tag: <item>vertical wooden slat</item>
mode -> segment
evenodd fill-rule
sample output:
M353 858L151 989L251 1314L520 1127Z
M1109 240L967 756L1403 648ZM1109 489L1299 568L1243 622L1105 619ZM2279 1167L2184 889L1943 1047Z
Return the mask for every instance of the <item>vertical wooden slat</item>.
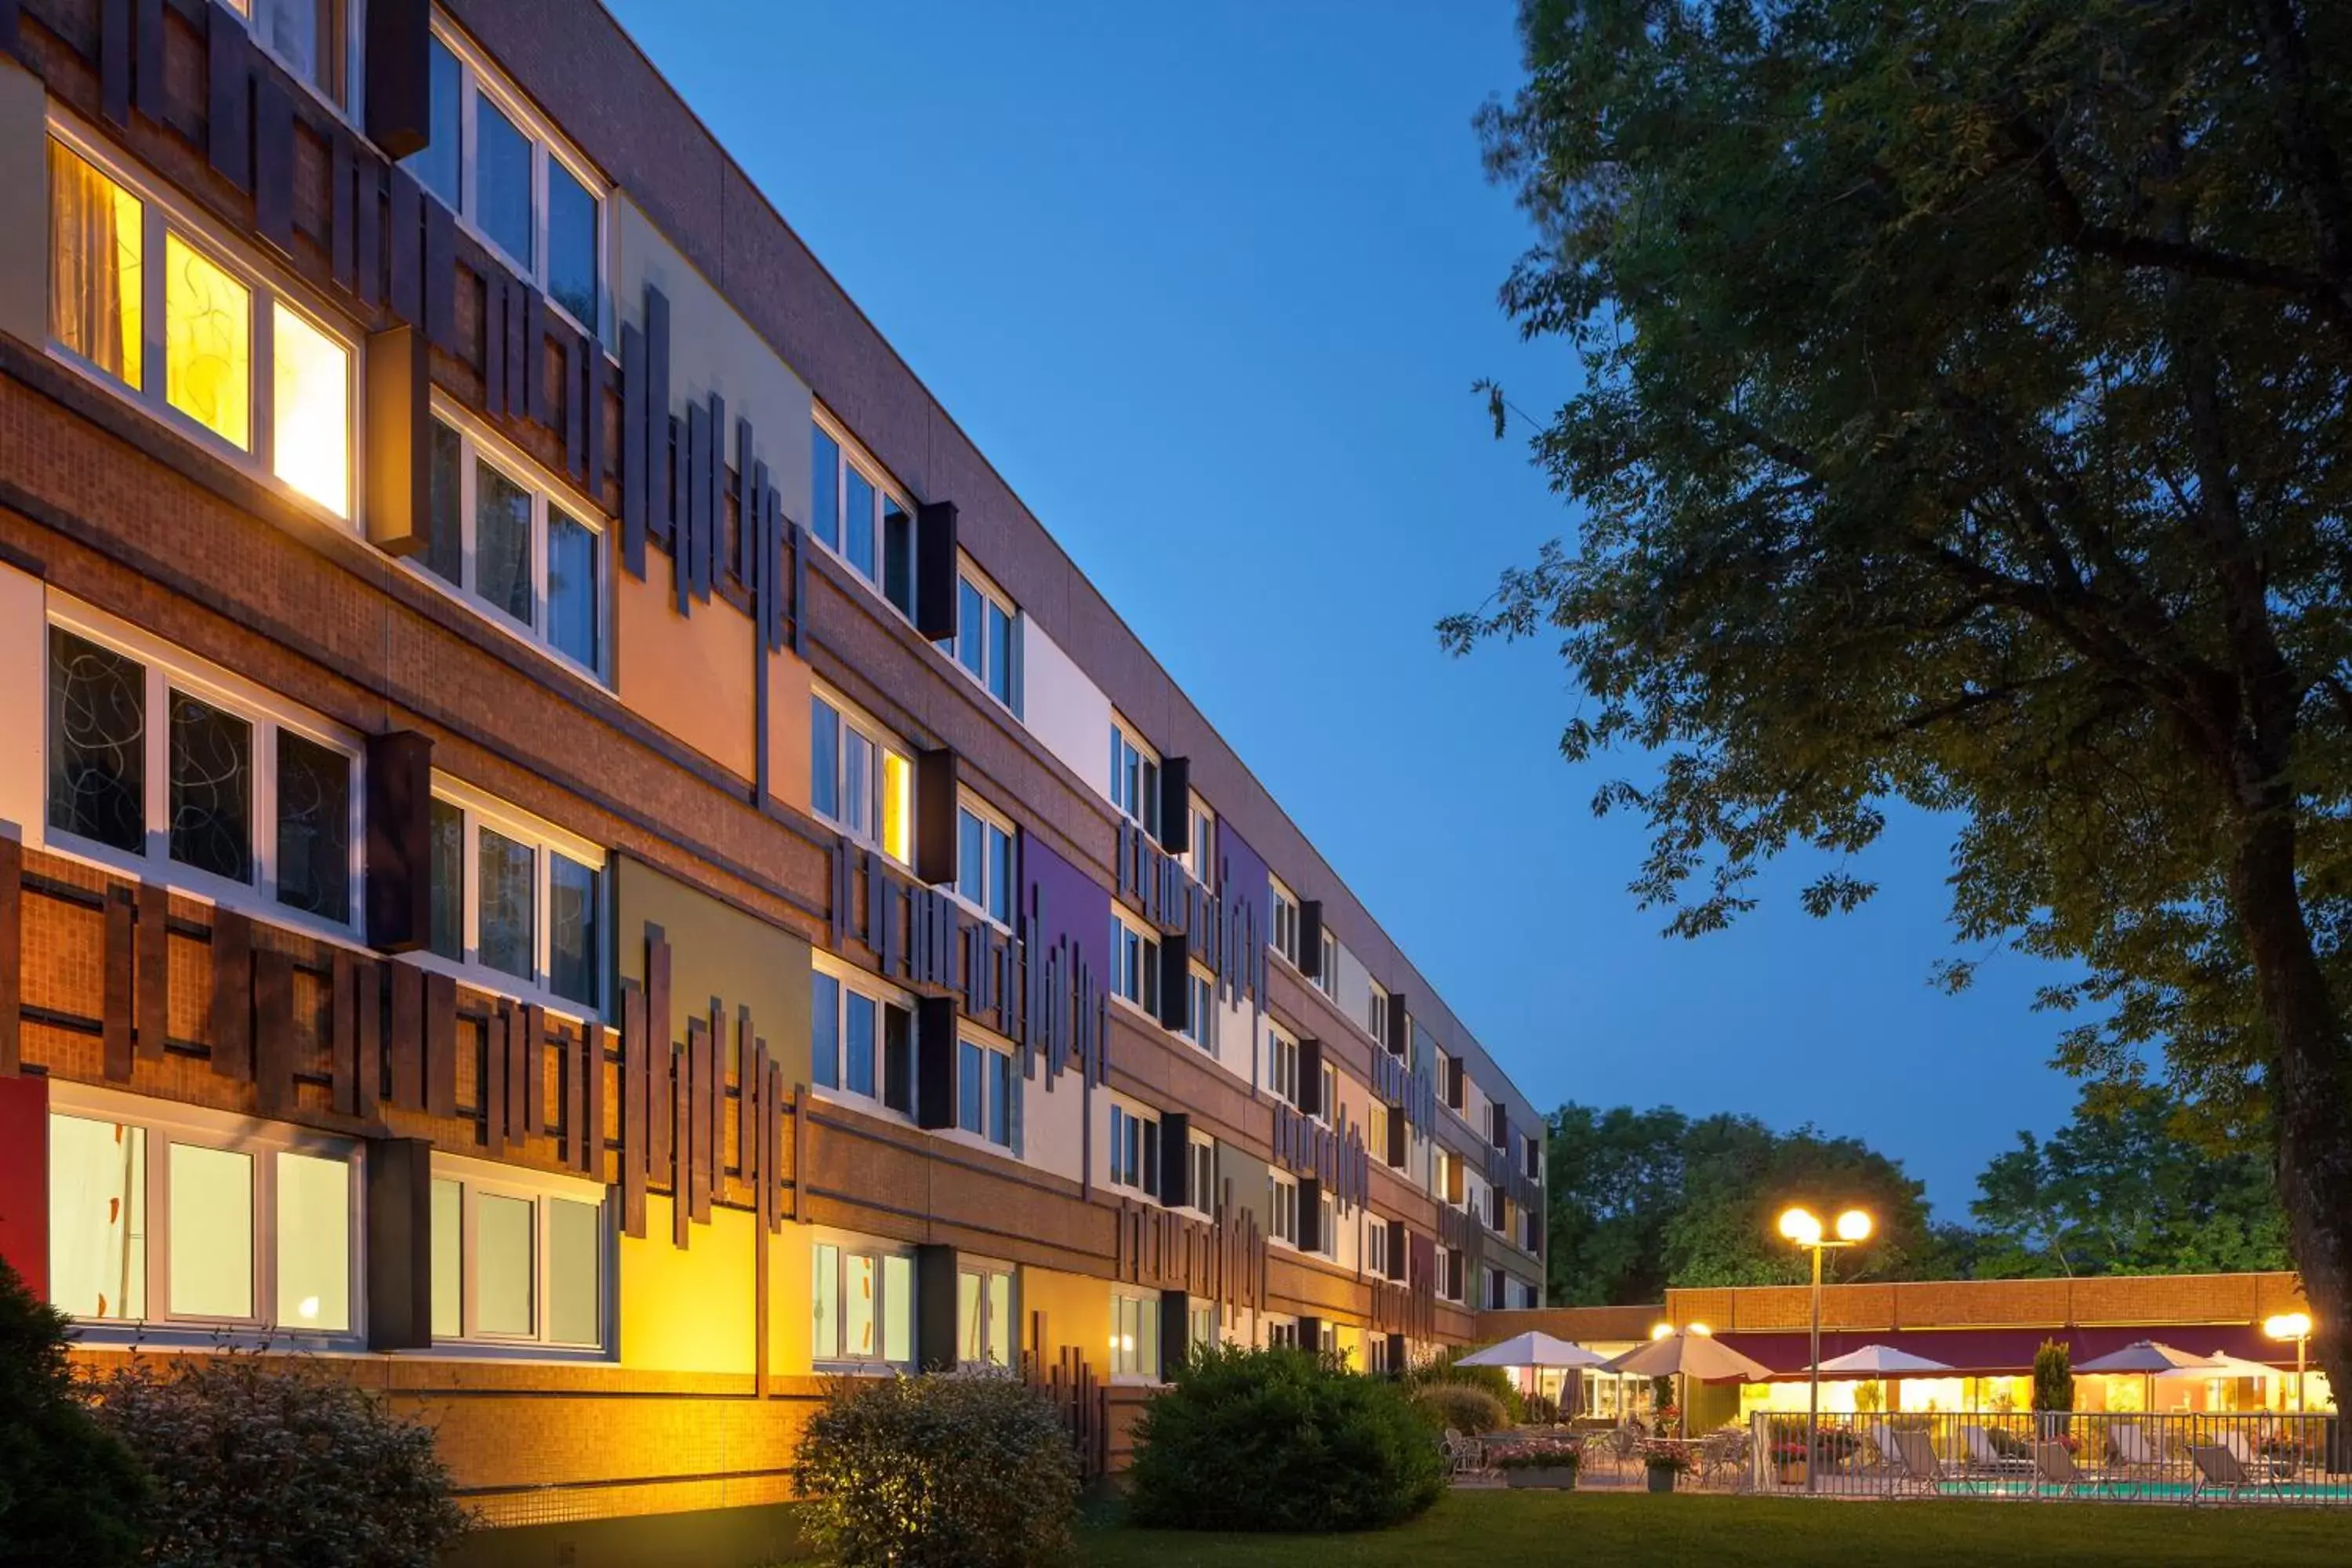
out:
M585 346L587 389L583 412L587 493L604 509L604 478L606 469L605 412L612 366L601 346L591 340ZM642 534L640 531L640 556L638 575L642 576Z
M136 1028L138 1055L144 1060L160 1060L164 1057L169 1021L168 892L163 883L150 882L141 885L138 900L136 936Z
M782 1186L784 1178L782 1075L781 1064L772 1061L768 1065L768 1086L765 1100L766 1125L763 1133L767 1147L768 1184L771 1192L771 1232L781 1231L782 1220Z
M425 1109L433 1115L456 1116L457 1017L457 987L453 977L431 972L425 976L424 1038L425 1042Z
M585 1072L581 1170L593 1180L603 1183L605 1179L605 1089L607 1032L604 1025L592 1021L585 1026L583 1057Z
M453 216L446 205L435 199L423 202L425 225L423 294L427 340L449 353L464 355L467 348L457 342L455 232Z
M272 73L259 72L253 78L253 163L256 230L266 242L286 257L293 255L293 106L288 91Z
M540 1132L543 1104L541 1072L541 1059L538 1037L534 1030L539 1022L538 1009L507 1003L500 1007L506 1020L509 1143L518 1144Z
M371 959L353 960L356 1021L356 1059L352 1114L363 1120L373 1121L383 1080L382 982L384 969Z
M293 962L289 953L266 949L254 954L255 995L254 1003L257 1028L255 1068L258 1108L264 1116L281 1117L290 1113L294 1106Z
M507 321L508 342L506 405L509 416L544 421L543 334L543 305L537 290L520 279L509 280Z
M354 285L360 304L373 309L383 296L383 200L382 174L372 161L360 160L354 167Z
M137 0L134 83L136 109L148 119L161 123L166 113L166 97L163 67L164 30L165 26L163 0Z
M394 1106L417 1111L425 1109L424 1026L424 972L413 963L395 962L388 965L390 990L390 1098Z
M667 1171L671 1183L673 1245L682 1249L690 1246L689 1223L694 1206L692 1177L688 1166L692 1138L690 1082L680 1082L681 1069L690 1079L692 1052L681 1057L674 1052L656 1055L656 1113L673 1125L672 1159Z
M424 329L426 325L423 304L422 252L422 210L425 203L421 187L407 171L397 166L392 169L386 242L388 259L388 303L394 316L404 324Z
M503 270L493 267L484 280L482 298L482 330L483 348L481 363L485 408L493 415L505 414L507 335L503 327L508 296Z
M559 1055L562 1090L561 1110L565 1163L576 1170L586 1170L585 1105L585 1082L596 1026L593 1022L583 1022L580 1039L576 1044L568 1037L561 1037Z
M16 1077L21 1068L22 916L22 846L19 840L0 833L0 1076Z
M102 1056L104 1075L110 1081L128 1082L132 1069L133 966L135 947L132 902L129 888L112 885L107 891L104 918Z
M635 325L624 324L622 331L622 568L632 576L644 581L647 570L646 553L649 504L649 385L645 335ZM602 410L591 407L590 417L601 423ZM601 478L591 465L592 488Z
M352 150L349 138L339 133L331 137L330 259L333 280L346 293L353 290L355 282L354 197L355 174Z
M240 191L250 190L251 174L249 75L250 60L247 25L220 0L213 0L207 14L207 157L210 166Z
M127 126L130 119L133 47L131 32L132 10L131 0L101 0L100 10L100 75L101 112L115 124Z
M735 1079L737 1087L737 1168L743 1180L755 1183L760 1153L757 1111L760 1088L756 1058L764 1042L755 1042L749 1007L739 1008L736 1036Z
M649 1055L645 992L634 983L623 984L621 1163L624 1192L624 1219L626 1234L642 1240L646 1229L646 1185L649 1161Z
M237 1081L248 1080L253 1073L251 926L248 918L223 907L215 910L212 937L213 991L210 1012L211 1058L214 1072Z
M505 1151L509 1079L508 1015L502 1006L491 1010L479 1025L481 1049L478 1100L486 1152L494 1158Z
M677 1149L678 1200L688 1218L698 1223L707 1222L709 1159L709 1121L704 1110L709 1089L708 1065L709 1038L707 1022L699 1017L688 1020L687 1048L680 1061L684 1069L683 1134Z
M331 1106L338 1114L351 1117L359 1114L357 1107L361 1069L358 1037L356 975L352 955L347 951L337 947L331 960Z
M517 1086L520 1095L523 1136L530 1138L547 1137L547 1013L533 1003L520 1008L515 1022L520 1026L520 1037L514 1045L515 1064L522 1072L522 1082Z
M563 430L566 472L575 484L593 490L585 458L586 354L581 336L566 331L562 338L563 364Z
M674 1016L671 1011L670 952L662 928L649 924L646 928L646 999L652 1113L650 1119L649 1169L658 1174L671 1168L674 1122L665 1088L674 1077L671 1058L674 1054Z

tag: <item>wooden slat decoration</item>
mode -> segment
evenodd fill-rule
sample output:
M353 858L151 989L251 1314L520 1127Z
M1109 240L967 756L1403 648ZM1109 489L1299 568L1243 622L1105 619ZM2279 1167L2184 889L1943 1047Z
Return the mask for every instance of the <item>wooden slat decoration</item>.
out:
M623 394L622 440L622 567L640 582L646 576L647 513L650 503L649 474L649 421L646 340L636 326L624 322L621 332ZM601 408L593 408L591 418L601 420Z
M633 983L624 983L624 998L622 1156L625 1209L629 1236L643 1239L646 1231L646 1191L650 1172L651 1075L651 1046L645 992Z
M607 1055L610 1031L599 1023L587 1024L583 1047L586 1068L583 1130L580 1142L583 1173L599 1183L606 1181L605 1140Z
M515 1008L509 1025L513 1033L509 1049L516 1081L510 1086L511 1122L520 1137L539 1137L548 1133L544 1077L545 1017L542 1007L526 1003Z
M452 976L428 972L424 980L425 1108L431 1115L456 1116L457 1021L457 985Z
M666 294L648 285L644 294L645 340L643 419L646 521L649 532L656 538L669 539L671 510L670 380L670 309Z
M160 882L143 883L139 889L136 927L136 1042L139 1058L151 1061L161 1060L164 1055L168 1033L170 990L168 959L168 891Z
M421 1110L425 1108L424 972L412 963L394 962L388 965L390 997L390 1029L388 1044L390 1098L393 1104L405 1110Z
M585 457L586 413L589 402L586 387L586 363L589 356L579 335L567 332L562 337L563 378L563 432L567 476L579 487L591 489L591 479Z
M422 201L425 223L423 293L425 326L429 342L462 358L470 356L467 346L457 342L456 300L456 255L454 216L437 198Z
M771 1192L770 1232L780 1231L782 1224L783 1142L782 1070L780 1064L771 1061L768 1066L768 1087L764 1100L766 1126L764 1133L769 1152L767 1184Z
M267 1118L290 1115L295 1103L294 1075L293 960L289 953L265 949L254 954L254 1008L257 1030L255 1070L258 1110Z
M509 1018L503 1002L482 1019L479 1026L480 1058L478 1105L482 1130L481 1138L487 1152L494 1157L505 1152L510 1071L508 1045Z
M233 910L216 908L212 935L213 988L210 1014L211 1057L214 1072L236 1081L249 1080L253 1074L252 1004L253 964L250 920Z
M330 263L335 286L348 293L354 289L355 248L353 232L356 174L352 146L349 138L337 133L330 137L331 186L330 209Z
M383 288L383 197L382 172L372 161L359 161L354 167L354 283L360 304L372 309L379 303Z
M713 996L710 1006L709 1056L705 1078L706 1096L702 1109L709 1151L705 1190L713 1204L725 1194L727 1092L730 1050L724 1009L719 998ZM748 1028L741 1037L748 1043Z
M287 257L293 255L293 105L287 89L273 73L262 70L253 76L253 153L256 229L264 241Z
M755 1041L749 1007L739 1008L735 1037L737 1058L736 1072L737 1094L736 1116L737 1171L746 1183L756 1183L759 1166L761 1129L757 1118L760 1083L759 1053L764 1051L764 1041Z
M709 1031L705 1019L688 1019L687 1048L681 1064L684 1069L683 1129L677 1151L677 1185L675 1194L680 1212L696 1223L707 1223L709 1174L709 1121L704 1110L709 1088L708 1070Z
M396 165L391 172L389 217L386 237L388 262L388 305L399 322L420 329L426 326L423 302L422 234L424 195L415 177Z
M373 1121L383 1080L382 983L384 969L373 960L354 958L352 998L355 1016L355 1067L351 1114L363 1120Z
M596 1028L593 1022L583 1024L580 1039L576 1042L568 1036L558 1037L564 1163L575 1169L585 1170L585 1086Z
M671 1169L674 1123L666 1096L673 1074L670 1061L675 1050L671 1006L670 953L662 927L646 925L646 1000L650 1093L649 1171L663 1173Z
M163 66L165 20L163 0L137 0L134 73L134 104L141 115L159 123L165 118L167 100Z
M22 917L22 843L16 838L0 833L0 1076L14 1077L21 1070Z
M99 55L101 112L117 125L128 125L131 109L133 42L131 32L132 7L130 0L100 0Z
M506 326L508 334L506 408L510 416L532 418L545 424L542 363L544 332L541 301L536 290L521 280L509 279Z
M485 408L493 416L505 414L507 335L504 327L507 296L503 271L494 267L484 279L482 319L483 349L481 361Z
M114 884L108 889L104 915L102 1057L104 1076L111 1082L128 1082L131 1076L133 1056L131 1025L135 941L131 896L129 888Z
M586 362L587 387L584 412L586 492L596 500L600 510L604 510L604 476L606 468L605 416L612 367L604 351L592 341L583 346Z
M533 1027L538 1022L538 1009L501 1002L507 1034L508 1109L509 1141L511 1146L539 1134L544 1109L540 1040Z
M665 1168L670 1183L673 1245L682 1249L688 1247L692 1203L689 1189L693 1184L688 1163L692 1141L689 1082L680 1082L681 1072L690 1074L691 1053L682 1057L674 1051L656 1053L656 1111L657 1120L672 1128L671 1146L673 1157Z
M360 1066L354 960L347 950L336 948L330 961L331 1009L330 1017L331 1107L338 1115L355 1116Z

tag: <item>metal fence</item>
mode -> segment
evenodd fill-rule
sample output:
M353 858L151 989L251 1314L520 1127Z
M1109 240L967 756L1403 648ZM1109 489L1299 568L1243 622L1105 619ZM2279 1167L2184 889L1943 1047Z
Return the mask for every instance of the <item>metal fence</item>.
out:
M1757 1492L1778 1495L1972 1497L2352 1506L2352 1425L2333 1415L1968 1413L1822 1415L1816 1440L1809 1447L1805 1415L1756 1411L1748 1423L1749 1483Z

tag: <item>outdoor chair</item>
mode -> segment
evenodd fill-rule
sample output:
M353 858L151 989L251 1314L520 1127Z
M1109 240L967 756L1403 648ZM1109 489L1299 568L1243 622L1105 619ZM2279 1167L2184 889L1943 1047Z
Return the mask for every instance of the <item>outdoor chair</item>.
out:
M1905 1487L1917 1487L1929 1496L1940 1495L1946 1483L1967 1489L1970 1481L1966 1472L1948 1466L1936 1455L1928 1434L1923 1431L1899 1431L1894 1434L1897 1452L1901 1458L1899 1484Z
M2032 1476L2036 1470L2035 1459L2028 1456L2004 1454L1995 1445L1982 1426L1970 1425L1960 1428L1967 1453L1966 1464L1969 1474L1989 1478L2020 1479Z
M1443 1432L1442 1443L1451 1479L1457 1479L1475 1475L1483 1469L1483 1456L1479 1443L1454 1428L1449 1427Z
M1642 1436L1633 1425L1617 1426L1609 1436L1606 1449L1613 1468L1621 1470L1633 1464L1639 1458Z
M1901 1468L1903 1462L1895 1436L1895 1429L1891 1423L1883 1419L1865 1424L1864 1432L1875 1455L1874 1462L1878 1465Z
M2210 1492L2220 1492L2229 1500L2238 1500L2243 1493L2266 1489L2275 1497L2284 1498L2276 1479L2268 1471L2250 1468L2227 1446L2214 1445L2191 1445L2187 1451L2196 1471L2189 1500L2193 1504Z
M2109 1437L2112 1458L2116 1467L2139 1482L2161 1478L2165 1469L2164 1458L2157 1442L2134 1423L2118 1423L2109 1428Z
M2072 1453L2062 1441L2049 1440L2033 1444L2033 1465L2042 1489L2054 1485L2061 1499L2079 1497L2087 1488L2095 1497L2115 1483L2108 1478L2085 1471L2076 1462Z
M2242 1430L2231 1425L2221 1432L2221 1443L2249 1474L2273 1481L2285 1479L2294 1472L2294 1466L2281 1459L2257 1454Z

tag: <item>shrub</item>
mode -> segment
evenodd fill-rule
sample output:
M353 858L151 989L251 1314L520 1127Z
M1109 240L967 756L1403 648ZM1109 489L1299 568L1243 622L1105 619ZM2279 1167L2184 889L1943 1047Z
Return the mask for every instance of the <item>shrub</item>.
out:
M1522 1422L1530 1425L1557 1425L1559 1420L1559 1405L1554 1399L1538 1394L1523 1396Z
M1448 1352L1445 1358L1416 1371L1408 1381L1416 1388L1440 1384L1472 1387L1487 1393L1502 1405L1508 1424L1517 1424L1526 1419L1524 1399L1508 1374L1503 1368L1459 1365L1455 1358L1466 1352L1458 1347Z
M1135 1429L1136 1453L1129 1479L1133 1521L1145 1526L1266 1531L1350 1531L1393 1525L1420 1514L1444 1491L1445 1469L1432 1431L1397 1384L1349 1373L1334 1361L1294 1349L1221 1347L1192 1358L1144 1411Z
M1066 1561L1073 1552L1079 1470L1070 1442L1052 1405L1015 1378L1001 1372L934 1373L910 1378L837 1379L802 1436L797 1454L807 1531L830 1559L853 1568L1015 1568Z
M248 1351L182 1358L163 1366L141 1356L95 1384L98 1418L128 1447L155 1480L151 1522L152 1557L175 1568L244 1568L254 1563L301 1563L307 1568L429 1568L471 1521L455 1500L430 1427L402 1416L318 1363Z
M134 1561L148 1489L129 1451L93 1420L78 1394L67 1354L69 1335L66 1317L33 1296L11 1266L0 1259L0 1564L72 1563L101 1568Z
M1476 1435L1496 1431L1507 1425L1507 1415L1501 1404L1484 1390L1462 1384L1434 1383L1423 1385L1413 1395L1413 1401L1433 1427Z
M2040 1412L2071 1412L2074 1407L2074 1394L2070 1351L2065 1343L2055 1341L2045 1341L2035 1354L2032 1374L2032 1408Z

